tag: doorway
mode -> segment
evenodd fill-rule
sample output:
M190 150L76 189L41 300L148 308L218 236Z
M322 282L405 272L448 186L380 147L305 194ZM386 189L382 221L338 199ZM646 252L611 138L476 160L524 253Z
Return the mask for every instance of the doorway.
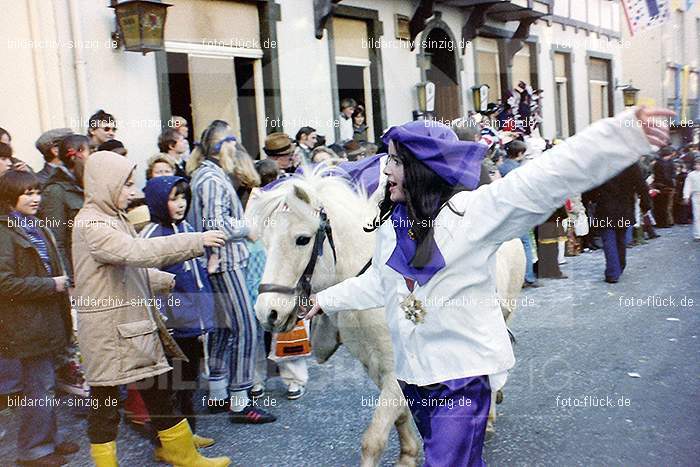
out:
M458 72L454 48L446 46L450 44L454 47L458 46L443 29L436 27L430 31L426 39L424 53L430 57L430 67L426 71L426 80L433 82L435 86L435 115L437 120L453 120L461 116L460 105L460 94Z
M368 62L363 64L349 65L338 64L336 67L337 71L338 92L337 97L339 103L346 98L353 98L357 104L363 106L365 111L365 123L368 127L367 136L369 142L374 142L373 112L371 94L370 68ZM337 62L343 62L343 58L336 58Z
M265 137L261 132L261 119L264 119L264 104L262 98L260 66L259 59L228 56L208 56L183 52L167 52L169 102L172 114L182 116L189 121L191 130L188 138L191 143L198 140L204 129L215 119L225 120L230 125L234 133L253 158L259 158L261 139Z

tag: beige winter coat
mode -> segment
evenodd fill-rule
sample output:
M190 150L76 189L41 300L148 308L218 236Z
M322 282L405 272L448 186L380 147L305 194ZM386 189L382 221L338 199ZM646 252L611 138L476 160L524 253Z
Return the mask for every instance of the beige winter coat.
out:
M174 275L151 269L201 256L204 252L202 233L185 233L159 238L145 239L137 238L134 229L126 220L125 213L117 209L117 201L121 190L136 164L123 156L103 150L91 155L87 161L84 174L85 204L76 217L72 235L75 290L74 298L77 311L77 334L88 384L95 386L112 386L133 382L170 371L164 352L164 345L170 355L181 358L185 357L167 332L158 332L164 327L153 301L154 294L170 291Z

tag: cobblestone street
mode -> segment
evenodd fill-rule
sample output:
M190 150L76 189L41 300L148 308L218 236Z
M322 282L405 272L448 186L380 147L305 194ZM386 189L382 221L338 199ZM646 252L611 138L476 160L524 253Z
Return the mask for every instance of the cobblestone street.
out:
M608 284L602 281L603 255L600 250L569 259L563 269L569 280L544 280L542 288L526 290L511 326L518 340L515 349L518 361L505 388L505 400L499 407L496 434L486 442L485 455L488 465L580 465L691 466L700 456L698 448L700 403L696 396L699 370L700 244L690 241L690 226L680 226L659 231L663 237L628 251L628 267L619 284ZM261 400L280 418L276 423L260 426L231 425L224 416L202 416L200 432L217 439L217 445L206 450L207 455L230 455L238 466L350 466L359 464L359 440L373 413L366 400L379 395L359 364L342 347L327 365L311 364L308 393L299 401L287 401L281 381L272 379L267 396ZM122 466L154 465L150 443L122 423L119 441L119 458ZM81 442L81 452L71 457L71 466L90 466L84 420L63 404L59 426L66 437ZM0 419L7 433L0 444L1 465L13 464L18 415L5 412ZM392 465L399 454L397 438L393 433L382 465Z

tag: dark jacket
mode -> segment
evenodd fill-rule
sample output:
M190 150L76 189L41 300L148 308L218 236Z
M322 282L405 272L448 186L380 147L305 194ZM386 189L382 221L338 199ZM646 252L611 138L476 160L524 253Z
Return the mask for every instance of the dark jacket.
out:
M46 224L51 230L56 240L57 249L62 256L67 267L69 276L73 278L72 263L72 230L75 217L84 204L84 193L82 188L75 179L62 168L58 168L49 179L42 191L42 198L39 216L46 220Z
M42 187L47 183L49 179L53 174L56 169L57 168L45 162L44 166L40 171L36 173L37 178L39 178Z
M368 138L368 125L363 124L358 127L353 124L353 140L359 143L367 142Z
M653 168L654 180L654 187L658 189L671 188L675 187L675 176L676 174L675 165L672 159L666 160L659 158L655 163Z
M186 261L172 264L160 268L161 270L175 275L175 285L169 298L162 295L160 311L167 317L166 326L173 331L174 337L193 337L209 331L214 328L214 307L213 294L206 269L197 257ZM167 206L169 195L174 185L183 178L180 177L166 176L151 178L144 189L147 204L149 208L151 223L145 226L139 235L144 238L163 237L185 232L194 232L193 228L184 220L176 223L170 219Z
M44 266L38 252L22 228L12 223L17 221L3 214L0 218L0 304L0 355L7 358L27 358L41 355L54 354L66 346L71 327L70 302L67 292L60 293L55 291L55 283ZM49 229L42 228L50 258L53 276L64 275L64 269Z
M635 163L624 170L604 184L590 191L586 199L596 203L595 216L595 226L599 228L625 228L635 224L636 219L635 212L635 195L639 196L641 211L645 212L650 209L650 200L648 192L648 187L643 177L639 164Z

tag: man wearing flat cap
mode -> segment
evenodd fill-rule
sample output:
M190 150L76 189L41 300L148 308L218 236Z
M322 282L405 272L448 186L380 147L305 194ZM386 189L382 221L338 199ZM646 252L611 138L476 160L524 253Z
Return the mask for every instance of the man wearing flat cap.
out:
M281 172L290 173L294 173L296 168L293 162L294 149L291 138L285 133L279 132L275 132L267 135L263 149L267 156L276 162Z
M45 132L36 140L35 145L37 149L43 156L45 163L43 168L36 174L40 181L42 186L45 185L48 180L53 173L56 167L62 164L58 156L59 152L58 147L63 138L74 133L70 128L60 128L50 130Z

